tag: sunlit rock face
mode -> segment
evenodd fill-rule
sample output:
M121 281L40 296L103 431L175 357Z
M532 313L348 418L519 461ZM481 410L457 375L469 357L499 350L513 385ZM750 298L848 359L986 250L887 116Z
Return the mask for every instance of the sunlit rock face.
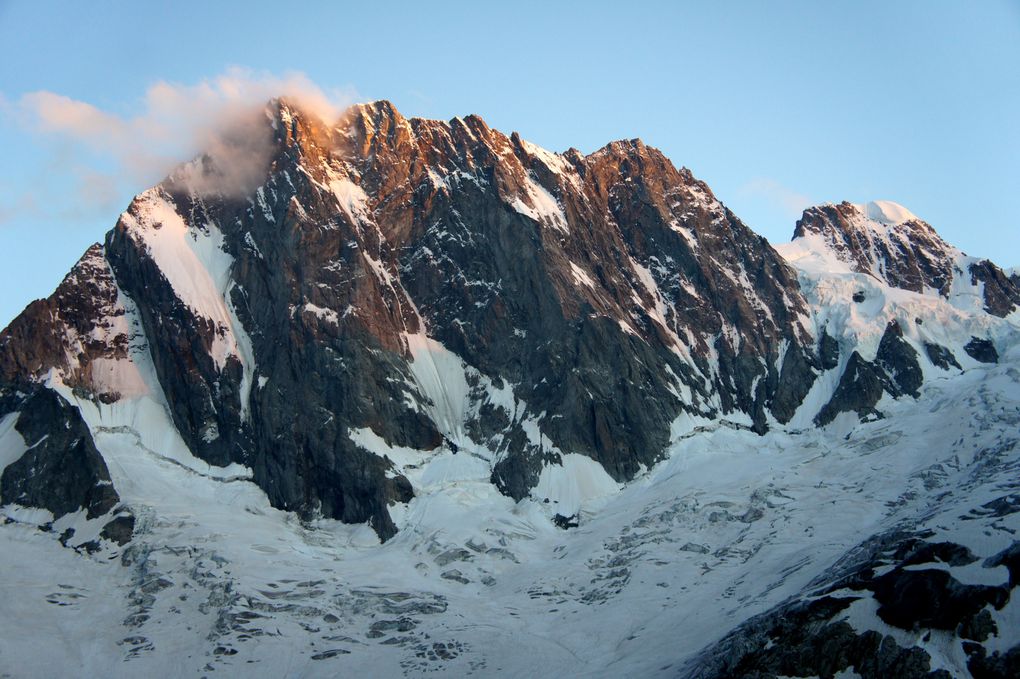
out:
M837 205L829 204L808 209L796 224L795 239L811 235L821 236L838 255L860 273L869 273L893 286L916 292L932 289L943 295L948 295L953 277L954 249L943 241L931 227L901 206L885 201L860 205L844 202Z
M981 283L980 296L984 299L984 310L1002 318L1020 306L1020 278L1016 274L1008 275L990 261L969 257L943 240L931 226L900 205L889 201L875 201L863 205L846 202L809 208L797 223L794 238L819 239L840 259L857 272L869 274L891 286L920 293L931 289L946 299Z
M719 202L706 185L639 140L613 142L590 155L550 152L490 128L477 116L441 121L406 119L386 101L357 106L328 123L278 99L223 153L202 156L134 199L101 244L91 246L49 298L34 302L0 334L0 552L8 608L26 615L0 616L0 651L9 665L43 675L152 676L250 671L262 676L410 675L633 676L1016 676L1020 444L1020 278L946 244L930 226L894 202L824 205L805 210L791 242L772 247ZM60 629L66 642L38 654L36 630Z
M731 420L759 431L789 420L813 382L818 361L804 301L792 269L712 195L707 186L639 140L613 143L590 155L554 154L490 128L477 116L445 122L404 118L387 101L353 107L332 126L279 100L266 109L265 124L274 140L262 183L243 196L215 189L219 168L203 157L136 198L101 247L92 248L52 301L30 309L6 333L6 374L35 379L56 367L64 383L116 401L118 392L89 371L126 356L127 330L89 335L89 342L67 345L65 327L80 335L114 324L129 303L176 428L193 454L215 465L243 464L277 507L356 522L369 520L383 538L395 533L386 504L408 500L414 490L392 462L353 441L351 431L369 430L391 446L424 450L445 446L477 452L491 462L493 483L516 500L529 494L544 467L567 453L589 456L615 481L626 481L664 456L677 415ZM68 320L48 310L69 294L80 300ZM422 379L433 363L457 373Z

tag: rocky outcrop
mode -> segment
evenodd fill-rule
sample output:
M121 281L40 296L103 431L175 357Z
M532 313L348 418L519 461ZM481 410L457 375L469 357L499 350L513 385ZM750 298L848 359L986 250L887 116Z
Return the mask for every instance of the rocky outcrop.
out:
M981 283L983 288L984 308L988 313L1001 317L1005 317L1015 311L1020 304L1020 277L1016 274L1008 276L997 266L989 260L984 260L969 265L971 280L973 284Z
M993 342L985 338L972 337L964 347L964 351L973 359L983 363L998 363L998 353Z
M49 298L34 301L0 333L0 380L9 383L43 380L52 369L60 373L65 384L103 402L114 402L121 396L107 374L111 362L126 358L129 345L129 330L125 321L125 310L100 244L95 244L88 249Z
M869 539L835 567L831 581L747 621L692 661L680 676L703 679L729 677L831 676L851 669L863 678L904 677L947 678L952 676L946 669L932 669L932 658L925 646L934 632L943 636L935 646L957 645L967 659L967 667L974 676L1009 677L1015 672L1020 647L989 653L984 644L997 635L998 629L990 612L1002 610L1013 596L1018 583L1011 565L1009 581L998 585L962 584L951 571L979 561L965 546L949 542L929 542L930 532L913 533L894 530ZM848 619L847 610L872 597L877 617L884 624L915 634L917 645L904 647L893 635L856 628ZM1018 542L980 564L985 568L1017 563ZM858 612L857 621L868 614ZM873 609L864 605L860 611Z
M954 276L955 249L945 243L929 225L895 204L884 202L859 205L845 202L808 208L796 225L794 239L816 234L845 262L855 271L872 275L890 286L918 292L933 289L943 296L948 296Z
M919 390L923 382L923 375L918 360L918 354L914 349L903 337L903 332L897 320L892 320L888 324L880 342L876 358L876 365L884 371L896 388L894 395L908 394L916 398L919 394Z
M113 486L107 466L95 445L89 429L76 409L51 390L40 385L27 394L9 387L3 389L0 395L0 412L16 414L15 429L24 441L26 449L20 456L5 467L0 475L0 502L50 510L55 520L83 509L87 519L94 519L110 513L121 501Z
M835 338L828 334L827 328L823 328L820 335L818 352L819 354L821 368L824 370L830 370L838 366L839 360L839 343Z
M823 597L813 600L794 604L752 620L713 650L714 657L699 659L699 667L682 675L688 679L771 678L787 676L815 676L830 677L851 668L864 679L883 679L887 677L901 677L905 679L951 679L947 671L931 671L930 656L922 649L901 647L893 636L870 631L858 635L849 623L834 619L855 600L850 597L839 598Z
M833 421L841 412L855 412L862 418L883 417L875 407L883 395L887 393L895 398L906 394L916 398L923 381L923 375L918 360L918 354L903 337L903 332L896 320L889 322L881 339L874 363L864 360L858 352L853 352L830 399L814 419L817 425L826 425Z
M951 350L938 344L929 342L925 342L924 347L929 360L935 365L943 370L949 370L952 366L958 370L962 369L955 356Z
M90 520L109 516L101 536L123 545L132 538L133 519L121 503L106 465L79 410L43 383L53 379L71 389L76 397L107 405L132 394L139 384L116 367L127 361L134 332L101 244L90 247L50 297L31 303L0 335L0 413L16 416L14 427L28 449L3 469L0 478L0 502L49 510L55 519L80 511ZM60 541L68 545L75 530L69 529Z
M854 351L849 359L838 384L831 398L815 417L815 423L821 426L831 423L840 413L855 412L860 418L869 418L882 417L875 407L883 394L894 389L887 376L880 368L862 358L858 352Z

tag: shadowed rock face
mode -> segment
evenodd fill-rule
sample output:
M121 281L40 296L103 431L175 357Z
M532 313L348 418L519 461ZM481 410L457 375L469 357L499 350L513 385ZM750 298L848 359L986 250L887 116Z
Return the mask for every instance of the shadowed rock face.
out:
M112 484L106 464L94 444L90 431L77 410L52 391L42 387L35 387L28 395L6 386L0 392L0 413L17 412L17 419L14 428L22 437L28 449L4 469L0 478L0 502L48 509L55 519L82 509L90 520L111 512L120 499Z
M938 344L926 342L924 345L925 351L932 363L943 370L949 370L952 366L958 370L962 369L955 356L949 349Z
M923 382L923 374L919 365L917 352L904 340L902 329L897 321L893 320L888 324L880 342L876 358L876 363L890 378L898 393L893 393L894 397L904 393L916 397Z
M991 340L983 338L972 337L964 347L964 351L973 358L978 361L985 363L998 363L998 354L994 344Z
M870 418L882 416L874 409L884 393L895 389L884 372L872 363L866 361L855 350L849 359L835 391L829 401L815 417L815 423L821 426L831 423L841 412L856 412L861 418Z
M66 327L83 337L124 309L119 296L131 301L174 422L194 454L214 464L244 463L276 507L355 522L368 520L384 539L395 532L386 505L412 497L412 487L386 460L351 441L351 430L370 430L391 445L429 451L441 446L481 446L494 454L493 483L518 500L530 492L543 466L567 452L590 456L621 482L661 458L670 438L670 425L681 411L713 418L740 413L764 432L769 414L781 423L790 419L820 369L815 340L800 323L808 314L792 269L715 198L707 186L639 140L615 142L590 155L553 154L490 128L476 115L447 122L404 118L387 101L353 107L332 127L284 102L272 102L266 117L273 148L263 185L243 196L208 190L218 170L203 157L135 199L101 247L94 247L51 299L33 304L0 338L0 365L5 375L37 380L51 367L59 368L65 382L98 399L117 400L88 375L89 358L125 351L120 331L83 350L67 351ZM437 421L437 395L418 382L411 367L417 336L427 335L464 361L469 394L454 406L459 422ZM183 271L180 244L195 252L201 266ZM493 389L511 393L512 406L494 400Z
M1000 317L1005 317L1014 311L1020 304L1020 276L1014 274L1008 277L1001 269L989 260L982 260L969 266L972 283L982 282L983 286L984 304L985 311Z
M903 337L903 331L894 319L888 324L880 342L874 363L866 361L855 350L851 356L830 401L825 405L815 418L816 424L823 425L831 423L840 412L855 412L861 417L882 417L875 407L885 392L896 398L906 394L916 398L923 381L923 374L918 361L918 354Z
M727 677L828 676L851 669L865 678L900 677L947 679L952 675L944 669L932 670L932 656L920 645L902 647L893 635L859 630L847 620L847 609L871 597L877 619L890 626L916 634L918 639L928 642L934 633L943 635L939 644L943 649L957 643L967 658L967 667L974 676L1012 678L1020 667L1020 645L990 654L983 643L1000 634L990 611L1002 610L1016 592L1019 542L980 563L967 547L950 542L929 542L930 532L913 533L895 530L871 537L834 566L830 581L784 603L744 623L699 655L678 676L703 679ZM968 585L957 580L948 569L971 565L975 568L1007 566L1009 579L997 585ZM997 502L1009 511L1015 511L1014 498L1008 495ZM983 507L990 510L998 504L994 502Z

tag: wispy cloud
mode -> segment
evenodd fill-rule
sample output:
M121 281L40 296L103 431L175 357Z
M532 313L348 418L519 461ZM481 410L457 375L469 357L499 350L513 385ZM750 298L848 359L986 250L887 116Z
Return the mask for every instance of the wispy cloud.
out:
M12 199L0 200L0 226L9 222L24 214L31 214L37 212L39 208L39 204L35 194L31 192L26 192ZM6 195L14 195L8 186L0 186L0 192Z
M804 210L815 203L808 196L791 189L772 179L766 178L756 178L746 183L738 189L738 194L748 199L762 200L768 203L775 209L781 210L786 217L799 218Z
M231 185L246 183L263 158L268 145L268 130L260 118L262 106L271 98L285 96L307 111L331 123L357 97L352 90L324 90L299 71L281 75L232 68L217 76L190 85L160 81L150 86L141 97L140 113L127 117L54 92L40 91L25 94L15 102L0 100L0 108L52 145L51 152L62 156L59 165L77 188L79 203L105 209L122 189L137 191L162 179L173 167L203 152L212 156L224 183Z

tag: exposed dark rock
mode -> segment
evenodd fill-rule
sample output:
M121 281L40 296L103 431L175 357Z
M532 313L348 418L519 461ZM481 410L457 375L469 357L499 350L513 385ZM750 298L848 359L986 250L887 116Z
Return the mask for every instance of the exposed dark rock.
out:
M1014 588L1020 585L1020 541L1014 541L1012 545L1001 552L991 557L983 564L985 567L992 568L1000 566L1006 566L1009 573L1009 587Z
M881 604L877 614L888 624L908 630L923 628L954 630L964 621L974 616L987 605L1002 606L1008 598L1008 593L999 587L971 585L963 585L947 572L940 569L908 570L897 568L873 581L872 586L876 598Z
M1003 654L997 651L990 655L986 655L985 649L980 646L972 647L973 651L968 660L968 669L975 679L1014 679L1020 675L1020 643Z
M129 513L125 513L116 517L105 525L100 533L100 537L122 546L126 544L132 539L135 525L135 517Z
M987 259L970 265L969 270L971 277L971 282L975 284L979 282L983 283L984 308L987 312L1000 317L1005 317L1014 311L1020 304L1020 276L1015 274L1009 277L997 266Z
M971 514L981 515L982 516L989 515L997 517L1007 516L1015 513L1020 512L1020 494L1009 494L1001 497L984 504L978 509L971 510Z
M870 274L891 286L922 293L926 288L934 288L941 296L947 296L953 279L953 251L928 224L916 218L897 224L880 223L870 219L859 205L844 202L808 208L797 223L794 238L812 234L820 234L836 254L857 272ZM863 301L863 295L854 294L854 302Z
M579 526L578 515L565 516L558 513L553 518L553 523L559 528L564 529L575 528Z
M837 340L828 334L827 330L823 328L819 342L819 354L821 367L825 370L829 370L837 367L839 359L839 344Z
M932 363L943 370L949 370L951 366L957 369L962 369L953 353L947 348L934 343L926 342L924 344L925 351Z
M829 677L851 668L860 676L870 679L897 677L935 679L949 679L950 675L944 671L931 672L929 655L921 648L903 648L890 636L884 636L871 630L858 635L847 622L832 620L856 599L824 597L818 599L781 606L775 610L753 618L689 664L680 676L690 679L771 678L782 676L816 676Z
M998 633L998 629L991 615L987 609L983 609L975 615L965 619L961 624L959 630L959 636L963 639L968 639L980 642L986 641L989 637Z
M538 451L531 450L524 432L514 431L503 441L507 449L522 451L517 454L503 457L494 465L490 480L502 493L518 501L528 497L532 488L537 485L542 465L549 462L556 462L555 456L548 455L540 447Z
M998 363L998 354L994 345L990 340L976 337L972 337L971 339L964 347L965 352L977 361L985 363Z
M918 568L926 564L945 564L954 568L971 564L978 559L967 547L949 542L929 543L923 535L902 536L895 533L873 539L869 557L857 563L849 573L828 587L826 591L837 591L843 588L872 591L879 604L878 615L888 624L908 630L927 629L957 630L964 638L977 639L995 626L992 620L981 613L988 605L999 609L1009 600L1012 583L995 586L962 584L943 568ZM984 562L987 568L1006 564L1012 558L1008 549ZM896 566L876 578L876 570L890 561Z
M953 566L966 566L978 560L967 547L949 542L930 543L923 540L908 540L894 553L894 557L901 560L902 566L909 566L935 562L940 562Z
M885 392L896 398L906 393L917 398L923 379L923 374L919 365L917 353L904 338L898 323L894 320L889 323L880 342L875 362L870 363L862 359L856 351L851 355L840 381L830 400L815 417L816 424L823 426L833 421L838 414L844 412L855 412L862 418L879 418L883 415L874 408Z
M963 585L942 568L916 569L926 563L962 566L974 563L977 558L967 547L949 542L929 543L930 532L918 533L894 530L869 538L836 564L823 582L769 611L747 621L690 661L679 676L703 679L722 677L830 676L851 669L862 677L950 677L945 670L932 671L929 654L920 646L901 648L893 638L870 631L858 633L842 618L845 609L860 598L874 595L880 604L878 615L886 623L918 633L923 642L931 641L930 630L938 629L956 633L968 657L968 667L975 676L999 677L1014 676L1019 648L988 656L982 643L998 633L989 607L1001 608L1009 598L1012 584L1000 586ZM1016 561L1019 542L984 563L991 568Z
M820 363L802 348L792 344L785 353L774 395L769 404L769 409L780 423L786 423L792 418L817 376L816 368L820 367L824 368L824 362ZM823 334L822 346L824 351L825 338L832 339Z
M15 427L29 448L20 458L7 466L0 477L0 501L49 510L56 519L84 508L87 518L92 519L106 514L118 504L119 497L113 486L106 465L94 444L90 431L75 407L69 405L55 391L39 386L14 407L10 407L18 397L9 393L6 398L8 411L17 410L19 414Z
M916 398L919 394L919 390L923 382L923 374L919 365L916 351L905 341L902 331L897 321L889 321L880 343L876 357L876 364L890 377L900 393L908 394Z
M883 372L873 364L866 361L855 351L851 355L839 383L830 400L815 417L815 421L818 425L823 426L833 421L841 412L855 412L861 417L878 417L882 415L874 408L886 390L894 394L898 391Z

